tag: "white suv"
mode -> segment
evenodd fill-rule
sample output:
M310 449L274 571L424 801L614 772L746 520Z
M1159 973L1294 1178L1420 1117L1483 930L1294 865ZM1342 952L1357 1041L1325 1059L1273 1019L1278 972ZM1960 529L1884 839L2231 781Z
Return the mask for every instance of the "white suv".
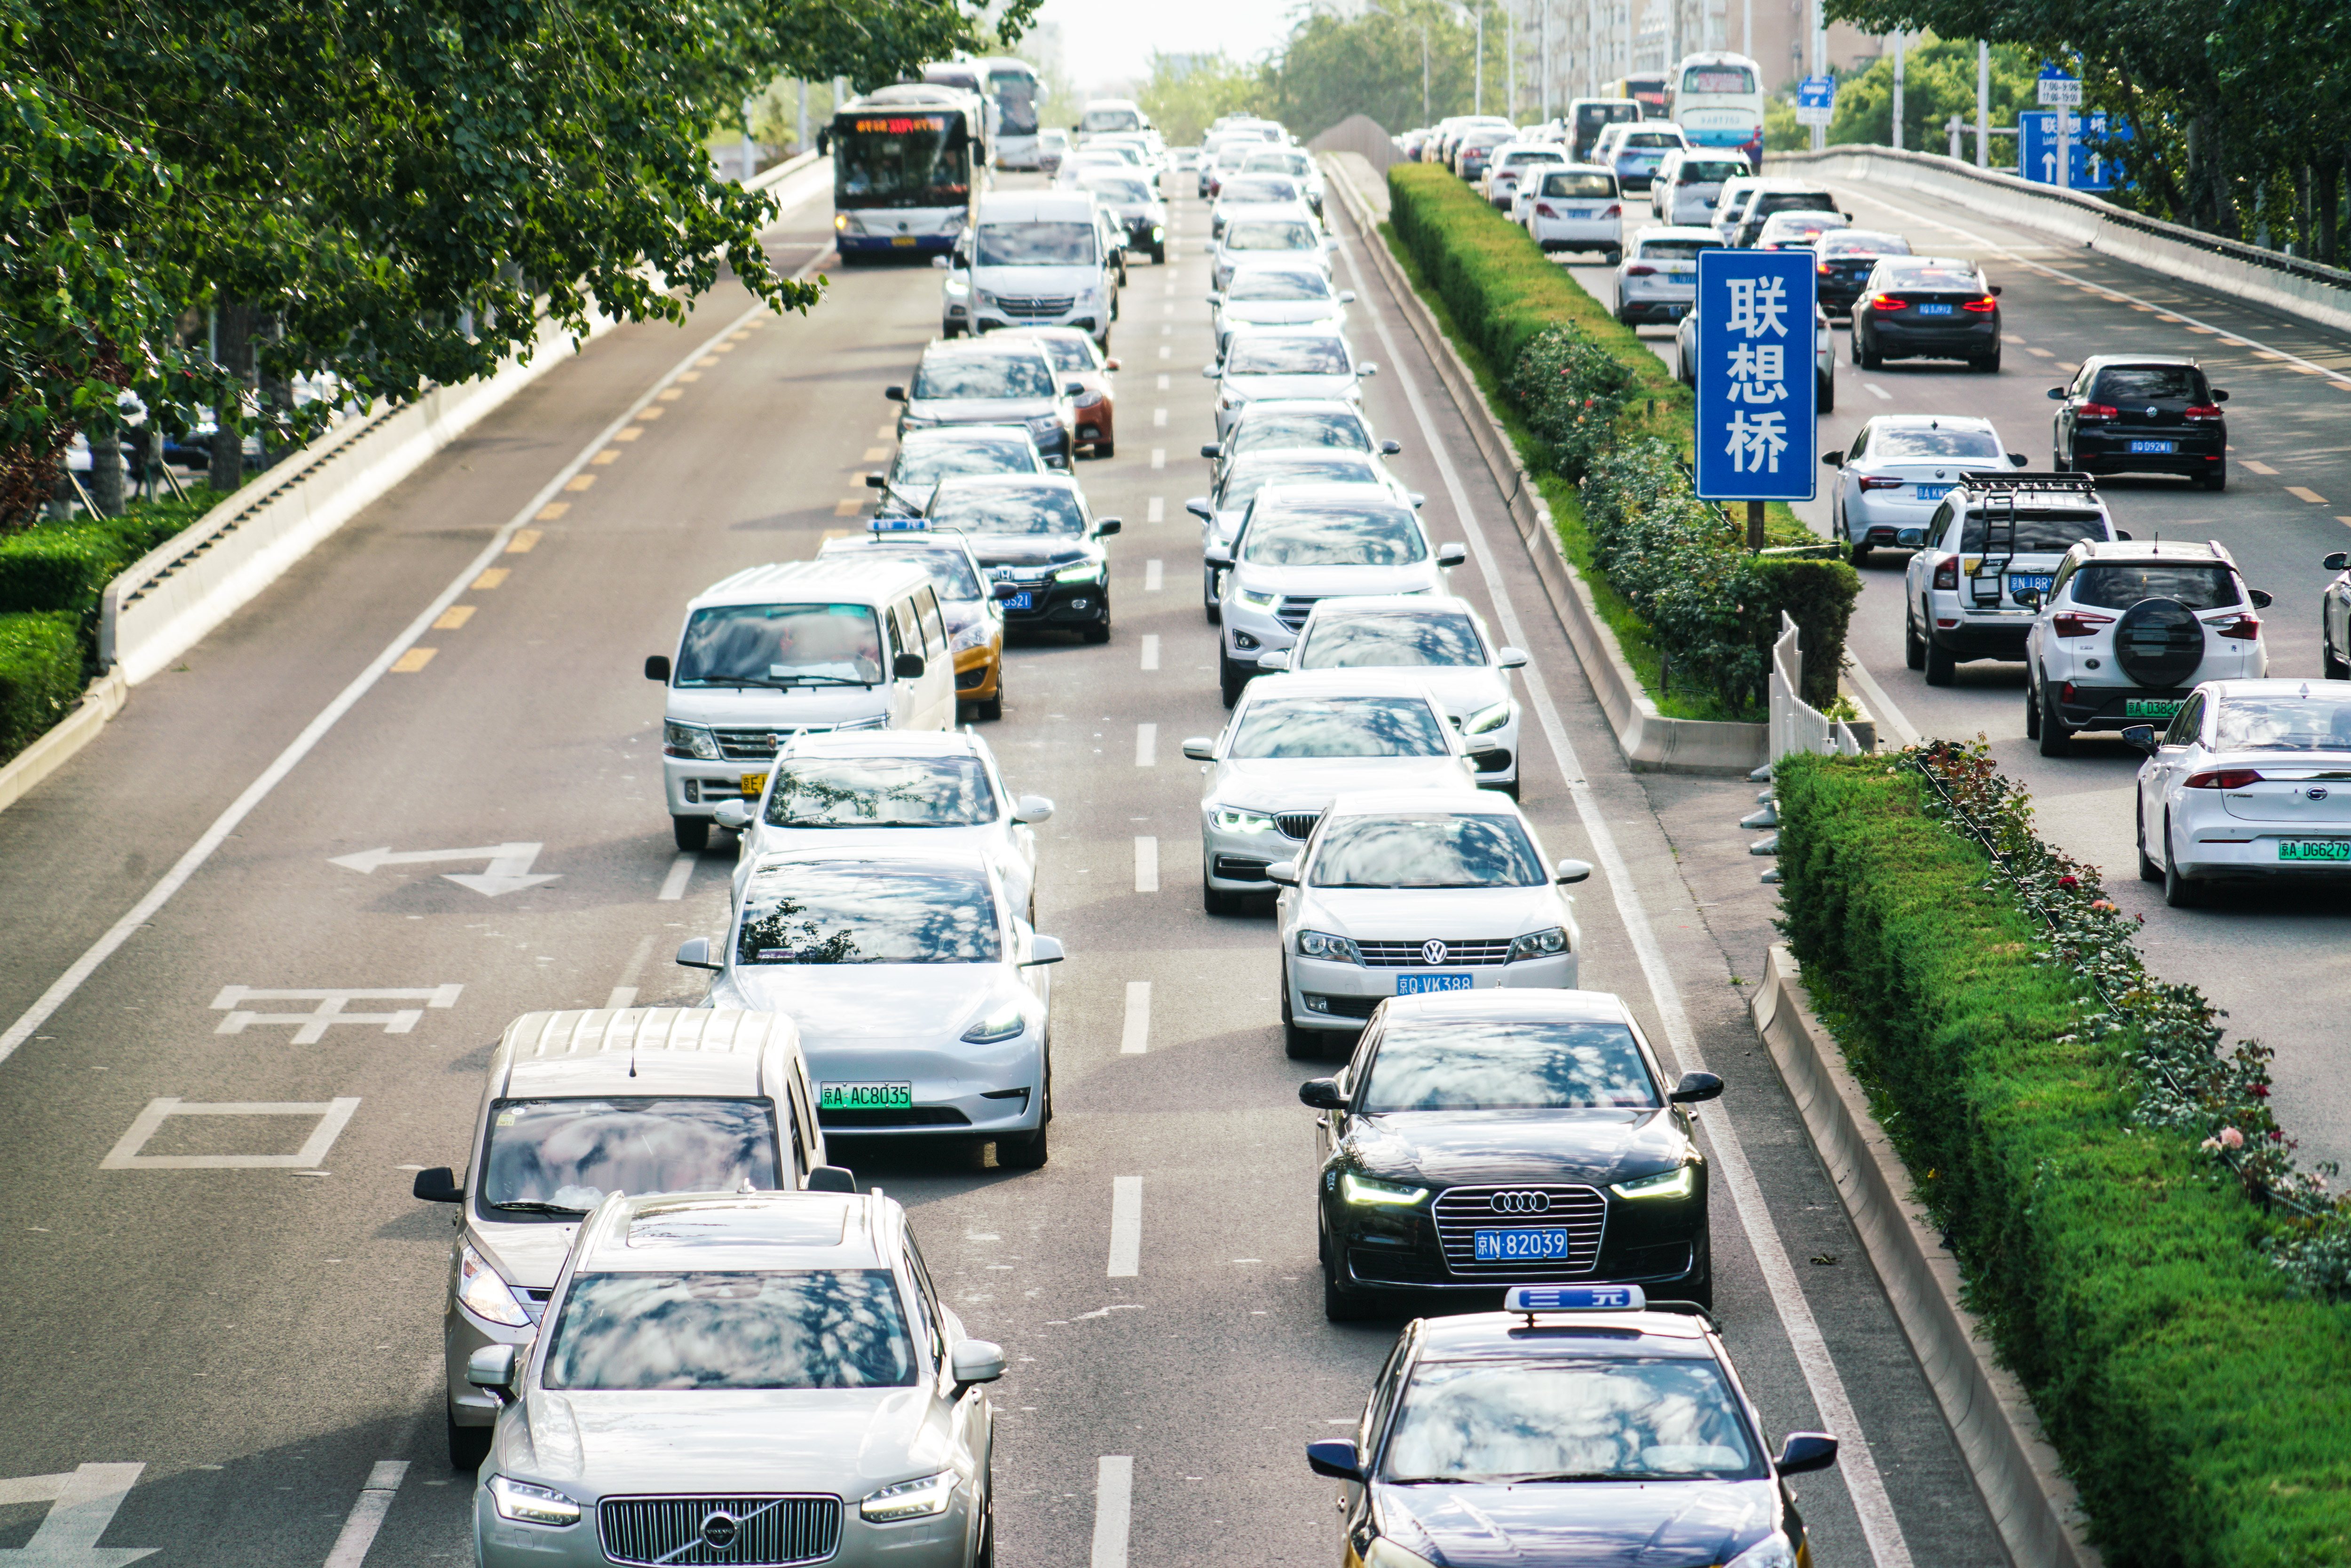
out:
M2038 598L2048 593L2067 551L2081 541L2127 538L2116 531L2093 481L2074 475L1962 473L1926 525L1923 545L1907 564L1905 584L1905 644L1907 667L1923 671L1928 685L1950 685L1958 660L2023 658Z
M2173 719L2194 687L2204 682L2259 678L2268 670L2258 611L2272 603L2269 593L2247 587L2228 551L2217 542L2079 542L2066 552L2045 595L2040 595L2028 641L2027 737L2038 740L2043 756L2065 756L2075 732Z

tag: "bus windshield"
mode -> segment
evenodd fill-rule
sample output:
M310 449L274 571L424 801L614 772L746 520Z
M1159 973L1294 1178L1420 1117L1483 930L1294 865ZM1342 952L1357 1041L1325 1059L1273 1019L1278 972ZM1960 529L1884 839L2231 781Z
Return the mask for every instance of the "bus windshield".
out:
M835 122L836 205L843 209L935 207L962 205L968 196L969 141L960 113L933 112L917 114L846 114Z

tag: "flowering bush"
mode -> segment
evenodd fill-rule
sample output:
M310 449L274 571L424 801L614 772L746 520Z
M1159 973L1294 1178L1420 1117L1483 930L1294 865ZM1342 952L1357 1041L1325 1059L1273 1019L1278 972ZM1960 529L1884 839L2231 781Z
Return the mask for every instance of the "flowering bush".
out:
M1614 445L1618 421L1638 386L1631 369L1587 334L1563 324L1549 327L1525 345L1511 370L1505 390L1522 423L1544 445L1551 465L1570 482L1581 481L1597 458Z

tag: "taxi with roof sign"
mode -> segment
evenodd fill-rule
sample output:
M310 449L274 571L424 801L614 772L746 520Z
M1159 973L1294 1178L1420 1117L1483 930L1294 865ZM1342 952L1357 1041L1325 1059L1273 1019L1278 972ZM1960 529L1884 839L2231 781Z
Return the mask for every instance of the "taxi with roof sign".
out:
M1337 1506L1345 1568L1456 1568L1498 1563L1719 1564L1725 1568L1804 1568L1813 1559L1790 1477L1834 1465L1838 1439L1814 1431L1789 1433L1775 1457L1711 1319L1687 1303L1650 1302L1637 1285L1525 1285L1507 1291L1503 1312L1409 1322L1376 1378L1354 1436L1308 1444L1307 1461L1314 1473L1342 1482Z

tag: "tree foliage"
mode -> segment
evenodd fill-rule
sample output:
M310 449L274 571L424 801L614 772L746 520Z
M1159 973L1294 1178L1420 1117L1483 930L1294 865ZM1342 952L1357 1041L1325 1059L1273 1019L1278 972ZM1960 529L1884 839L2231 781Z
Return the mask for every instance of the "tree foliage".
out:
M1169 144L1196 144L1215 120L1228 114L1265 114L1274 94L1267 68L1236 62L1221 51L1209 55L1174 55L1154 50L1145 83L1137 90L1136 99Z
M1400 0L1347 20L1317 8L1302 16L1270 71L1273 91L1270 112L1301 138L1309 138L1353 114L1363 113L1391 131L1434 123L1437 118L1472 111L1478 34L1474 24L1444 0ZM1487 28L1489 111L1499 105L1504 22L1497 18Z

